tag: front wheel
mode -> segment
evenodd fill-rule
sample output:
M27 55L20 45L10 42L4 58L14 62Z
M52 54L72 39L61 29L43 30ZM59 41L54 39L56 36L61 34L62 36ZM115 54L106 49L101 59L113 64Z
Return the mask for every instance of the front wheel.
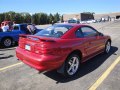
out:
M105 45L105 51L103 52L108 53L109 53L111 48L111 43L112 42L108 41L107 42Z
M80 65L80 57L76 54L71 54L67 59L65 63L64 71L64 75L70 77L68 76L73 76L74 75L78 72Z

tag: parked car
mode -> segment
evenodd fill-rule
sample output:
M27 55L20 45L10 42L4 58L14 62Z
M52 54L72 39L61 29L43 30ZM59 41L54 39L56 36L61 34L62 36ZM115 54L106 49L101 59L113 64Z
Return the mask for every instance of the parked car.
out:
M71 19L66 22L71 23L78 23L76 24L80 23L78 20Z
M96 23L100 23L102 20L101 19L97 19L96 22Z
M88 20L87 21L88 25L90 23L96 23L96 20L92 19Z
M0 32L0 44L5 47L9 47L13 45L11 44L15 44L13 43L18 42L19 36L19 34L30 34L26 31L28 31L27 28L27 24L16 24L14 25L13 26L13 30L12 31L4 32ZM35 31L37 32L40 30Z
M17 24L13 26L13 30L12 31L4 32L0 32L0 44L5 47L10 47L13 43L17 42L19 38L19 34L25 34L27 29L26 26L27 28L27 24Z
M17 58L26 64L36 69L41 72L46 71L56 70L66 76L70 76L70 77L76 74L80 68L81 63L82 63L95 56L103 52L105 53L109 53L110 52L111 44L111 40L110 36L107 36L99 32L95 29L92 27L87 25L73 24L56 24L54 25L49 27L41 31L34 35L21 35L19 41L19 45L16 49L16 54Z
M87 24L87 20L83 20L85 21L80 21L80 24Z

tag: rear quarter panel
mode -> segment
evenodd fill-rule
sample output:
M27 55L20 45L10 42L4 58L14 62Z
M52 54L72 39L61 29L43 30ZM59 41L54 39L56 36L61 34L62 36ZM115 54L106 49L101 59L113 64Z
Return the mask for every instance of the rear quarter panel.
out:
M86 45L86 44L82 38L81 40L79 39L80 40L74 39L60 39L56 41L56 45L54 42L53 45L51 43L51 48L54 50L56 50L55 53L56 54L64 57L64 61L69 55L70 54L74 51L77 50L81 51L82 55L82 57L85 57L87 55L84 49L84 48Z

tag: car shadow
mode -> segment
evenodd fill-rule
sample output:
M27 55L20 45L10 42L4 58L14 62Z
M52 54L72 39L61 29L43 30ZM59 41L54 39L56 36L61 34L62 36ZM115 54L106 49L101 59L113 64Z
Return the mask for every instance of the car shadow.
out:
M1 54L0 55L5 55L3 53Z
M118 48L113 46L112 45L111 50L109 54L100 54L93 58L87 61L81 65L80 69L76 75L72 77L68 78L65 77L55 71L52 71L44 73L44 75L45 75L50 78L56 81L56 85L58 83L65 83L70 81L75 80L93 71L99 67L100 65L104 63L105 60L106 62L107 58L108 58L112 55L118 55L115 53L118 49Z
M10 55L6 56L0 57L0 61L1 59L5 59L9 58L14 57L13 55Z
M5 47L0 44L0 52L3 48L4 51L4 49L8 49L8 50L18 46L18 43L16 43L10 47Z
M9 47L11 48L0 48L0 51L4 51L11 50L15 50L17 48L13 47Z

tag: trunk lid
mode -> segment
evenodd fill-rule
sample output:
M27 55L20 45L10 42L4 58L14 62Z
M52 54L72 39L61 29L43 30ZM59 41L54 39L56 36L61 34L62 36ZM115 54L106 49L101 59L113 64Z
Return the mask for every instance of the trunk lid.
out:
M53 38L43 37L31 35L20 35L19 42L19 47L26 50L26 51L33 52L39 54L52 54L53 50L51 49L55 46L56 40L57 39Z

